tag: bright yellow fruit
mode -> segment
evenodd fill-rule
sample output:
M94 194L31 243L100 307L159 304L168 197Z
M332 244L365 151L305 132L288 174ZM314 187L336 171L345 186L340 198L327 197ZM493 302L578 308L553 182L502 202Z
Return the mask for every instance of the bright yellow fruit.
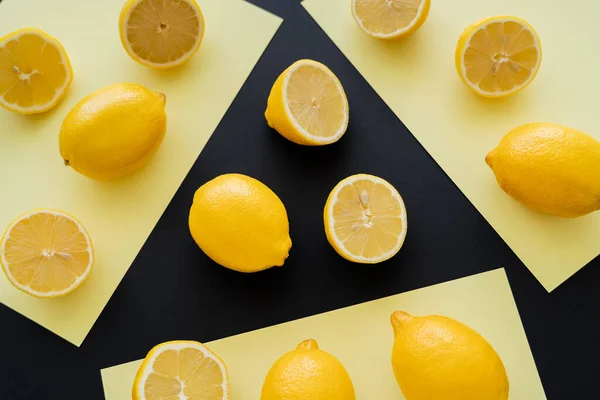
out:
M396 189L388 182L381 178L365 174L359 174L348 177L337 184L328 197L324 210L324 218L325 230L328 241L338 254L350 261L371 264L384 261L392 257L399 251L403 244L407 233L407 215L405 206L402 198Z
M121 41L128 54L136 61L144 65L161 69L173 68L182 64L191 58L198 50L203 38L205 27L203 15L199 6L194 0L128 0L121 11L119 26Z
M262 389L261 400L355 400L355 393L351 379L346 370L339 360L330 354L319 349L316 340L307 340L299 344L296 349L286 354L276 361L266 376Z
M330 69L321 63L310 60L299 60L286 69L278 78L271 89L265 116L269 126L291 141L303 145L316 146L330 144L339 140L346 131L349 120L349 107L345 92L340 82Z
M217 263L227 268L242 272L256 272L275 266L282 266L289 253L292 244L289 234L289 224L286 210L282 202L272 190L256 179L241 174L224 174L206 183L196 191L189 216L189 228L194 239L203 252Z
M486 162L494 172L497 182L504 191L516 200L537 211L563 217L578 217L600 209L600 143L594 138L574 129L550 123L531 123L517 127L504 136L497 147L486 156Z
M152 92L138 84L115 84L106 87L88 96L75 106L63 122L59 137L60 152L66 166L70 166L78 172L93 179L108 180L120 178L133 172L146 164L161 144L166 130L166 117L165 108L166 98L163 94Z
M507 400L509 392L509 384L506 372L501 359L489 343L473 329L455 320L446 317L433 315L422 317L414 317L402 311L397 311L390 316L395 338L392 353L392 363L395 376L404 395L407 400Z
M4 234L0 246L0 260L4 271L10 282L18 289L33 296L43 298L52 298L65 295L73 291L88 277L94 262L94 256L92 244L88 234L80 222L73 217L61 211L39 209L27 213L20 216L9 225Z
M230 399L229 381L227 369L222 359L216 354L203 344L193 341L173 341L160 344L153 348L145 358L136 375L132 392L132 400L226 400Z
M455 62L458 73L465 84L479 95L490 98L495 98L508 96L522 90L532 82L539 70L542 58L542 48L538 35L532 26L525 21L517 17L507 16L497 16L483 19L466 28L459 39L455 55Z
M381 39L396 39L405 37L415 32L423 25L427 18L430 8L430 0L352 0L352 13L356 22L361 29L371 36Z
M34 114L46 112L56 106L68 90L73 78L73 73L69 59L63 46L57 39L38 29L27 28L18 30L0 38L0 105L9 110L23 114Z

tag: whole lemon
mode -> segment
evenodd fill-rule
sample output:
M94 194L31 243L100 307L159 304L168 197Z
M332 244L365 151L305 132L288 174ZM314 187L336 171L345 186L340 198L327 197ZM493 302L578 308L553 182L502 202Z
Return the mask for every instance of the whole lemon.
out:
M537 211L563 217L578 217L600 209L600 143L592 137L574 129L550 123L530 123L516 128L507 133L497 147L486 156L486 162L494 172L497 182L504 191L516 200Z
M392 362L394 373L402 391L407 400L507 400L509 391L509 383L504 366L499 356L488 342L474 330L455 320L446 317L434 315L422 317L414 317L403 311L396 311L390 316L395 338L392 353Z
M265 185L256 179L240 174L224 174L204 184L196 191L189 215L189 228L194 239L203 252L217 263L227 268L242 272L256 272L275 266L282 266L289 253L292 244L289 234L289 224L286 209L277 195Z
M306 340L299 344L296 349L283 355L270 369L265 379L260 400L356 400L355 393L351 379L346 370L339 360L330 354L318 348L316 340Z
M101 180L110 180L120 178L133 172L141 167L151 158L162 142L166 130L165 95L153 92L140 85L134 84L113 84L93 93L85 98L72 109L63 122L59 137L60 152L66 166L70 166L78 172L90 178Z

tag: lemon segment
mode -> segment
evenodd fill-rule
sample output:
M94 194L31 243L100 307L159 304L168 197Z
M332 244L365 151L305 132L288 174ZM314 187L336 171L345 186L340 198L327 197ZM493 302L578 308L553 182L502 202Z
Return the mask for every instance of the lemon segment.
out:
M296 349L287 353L277 360L268 372L262 388L260 400L355 400L356 398L352 380L342 363L332 355L320 349L316 341L309 339L299 344Z
M120 20L120 31L121 41L128 54L136 61L144 65L161 69L173 68L182 64L191 58L198 50L203 38L205 26L202 10L194 0L128 0L122 10Z
M324 219L326 236L330 244L341 256L350 261L361 263L376 263L384 261L392 257L399 251L403 244L407 233L407 218L406 209L402 198L395 188L389 183L381 178L365 174L351 176L341 181L331 192L324 209Z
M34 114L46 112L56 106L66 93L69 88L73 78L73 74L70 62L65 49L57 39L38 29L28 28L19 30L0 38L0 105L11 111L23 114Z
M298 144L307 145L322 145L334 143L340 139L346 131L349 120L349 107L345 92L338 78L323 64L310 60L299 60L284 71L278 78L273 86L269 97L265 116L269 125L289 140Z
M352 0L351 4L353 17L360 28L369 35L381 39L398 39L409 35L417 31L423 24L426 20L430 9L430 0Z
M468 27L461 36L456 49L455 59L457 71L463 82L479 95L491 98L509 96L527 87L533 80L538 72L542 58L542 51L540 39L534 28L528 22L516 17L500 16L486 18Z
M94 263L94 255L91 240L81 223L71 216L61 211L39 209L20 216L9 225L4 234L0 246L0 260L4 271L10 282L18 289L33 296L43 298L51 298L65 295L76 289L88 276Z
M216 354L203 344L192 341L173 341L160 344L153 348L145 358L136 375L132 392L132 400L226 400L230 399L228 372L223 360Z

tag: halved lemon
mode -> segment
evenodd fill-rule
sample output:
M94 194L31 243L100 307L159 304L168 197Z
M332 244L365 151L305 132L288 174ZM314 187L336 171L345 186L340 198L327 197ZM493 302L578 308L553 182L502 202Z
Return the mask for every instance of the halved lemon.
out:
M381 178L371 175L359 174L348 177L337 184L328 197L324 211L325 232L329 242L339 255L350 261L370 264L382 262L392 257L399 251L403 244L407 233L407 215L405 206L402 198L396 189L388 182Z
M466 28L459 39L455 55L455 61L457 70L464 83L479 95L490 98L504 97L515 93L525 88L532 82L539 70L542 58L542 50L539 36L531 25L518 17L504 16L497 16L483 19Z
M203 15L199 6L194 0L128 0L121 12L119 25L121 41L128 54L136 61L144 65L161 69L173 68L182 64L191 58L199 49L204 33L205 25Z
M193 341L172 341L157 345L146 356L136 375L132 392L133 400L226 400L230 399L229 388L229 380L226 366L220 357L203 344Z
M70 62L64 47L57 39L38 29L32 28L24 28L0 38L0 105L11 111L23 114L34 114L46 112L56 106L66 93L69 88L73 78L73 74Z
M395 39L407 36L417 31L423 24L426 20L430 9L430 0L352 0L352 13L355 20L359 27L368 34L376 38L385 39Z
M20 216L10 224L6 230L0 243L0 260L4 271L9 280L16 288L36 297L47 298L63 296L73 291L88 277L94 262L94 255L90 237L80 222L73 217L61 211L39 209L32 211Z
M269 126L291 141L303 145L325 145L338 141L346 131L349 120L349 107L345 92L339 80L331 70L321 63L310 60L299 60L286 69L277 79L271 90L265 114Z

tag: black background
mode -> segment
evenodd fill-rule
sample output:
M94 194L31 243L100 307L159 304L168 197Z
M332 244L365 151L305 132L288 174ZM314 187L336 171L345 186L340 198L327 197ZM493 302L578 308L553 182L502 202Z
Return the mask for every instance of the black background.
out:
M205 342L505 266L548 399L598 399L599 349L600 262L598 258L549 295L299 4L299 0L253 0L258 5L286 19L171 202L81 348L76 347L0 304L0 400L104 399L99 369L145 357L146 351L159 342L176 339L192 339ZM288 208L293 246L285 267L251 275L235 273L214 264L196 247L187 229L187 216L194 191L209 179L226 172L239 172L258 178L274 190ZM394 259L376 266L356 265L342 260L327 243L322 224L322 210L328 194L338 181L354 173L371 173L389 180L405 198L409 219L409 232L403 248ZM287 141L266 126L263 115L270 87L280 72L299 58L311 58L325 63L337 74L347 92L351 109L350 128L339 143L321 148L306 148Z

